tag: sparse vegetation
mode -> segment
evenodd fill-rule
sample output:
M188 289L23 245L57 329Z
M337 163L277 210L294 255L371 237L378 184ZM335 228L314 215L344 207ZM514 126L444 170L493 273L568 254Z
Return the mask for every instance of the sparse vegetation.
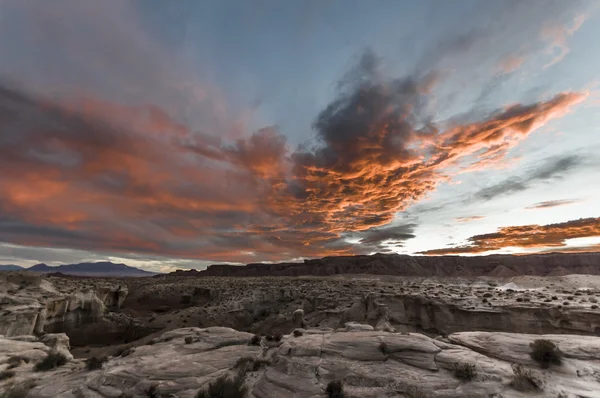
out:
M219 348L230 346L241 345L245 343L245 341L237 339L232 339L230 340L226 340L218 342L215 347L218 349Z
M67 363L67 358L63 354L56 352L50 352L47 357L35 365L35 371L46 371L51 370L64 365Z
M149 398L160 398L160 394L158 390L158 384L152 384L146 391L146 396Z
M10 370L0 371L0 381L3 381L11 378L14 377L15 373L14 371Z
M109 359L105 356L103 357L97 358L99 357L93 357L89 358L85 361L87 370L90 371L101 369L102 369L104 363Z
M453 365L453 373L456 378L460 380L467 381L471 381L477 376L476 367L474 364L456 362Z
M522 392L527 392L542 391L542 385L541 381L534 377L531 371L525 368L521 365L513 365L513 378L510 384L511 387L516 390Z
M14 385L1 394L0 398L26 398L30 389L34 388L34 382L30 380L28 382L22 383L18 385Z
M326 388L326 392L328 396L328 398L344 398L345 396L343 389L343 385L342 381L338 380L334 380L329 382Z
M562 355L558 349L555 344L548 340L542 339L538 339L529 345L532 350L530 354L531 358L537 362L543 368L547 368L551 365L561 365L562 361Z
M294 337L299 337L303 335L303 332L299 330L298 331L297 329L293 331Z
M243 374L239 373L236 377L230 378L226 376L222 376L213 382L209 383L207 390L202 390L197 393L196 398L242 398L246 397L248 390L246 386L244 386L244 381Z
M264 366L268 366L272 363L269 360L251 357L241 357L236 363L234 367L240 371L245 373L251 371L257 371Z
M192 344L193 342L193 337L189 336L186 336L184 340L185 344Z
M254 335L250 340L248 344L251 345L255 346L259 346L262 340L261 336L259 335Z

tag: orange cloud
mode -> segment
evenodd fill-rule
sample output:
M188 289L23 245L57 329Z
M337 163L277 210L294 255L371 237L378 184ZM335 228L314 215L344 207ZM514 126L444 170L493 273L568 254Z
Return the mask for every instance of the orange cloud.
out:
M548 100L528 105L512 105L477 122L447 126L430 124L425 128L417 128L422 105L432 98L433 77L420 79L367 79L342 90L338 98L319 114L314 124L317 136L313 147L293 150L276 128L264 128L245 138L231 140L189 130L184 123L155 105L128 106L95 99L49 101L0 86L0 137L0 212L11 215L8 221L0 220L0 240L23 244L37 244L98 250L141 252L182 257L246 262L369 252L388 237L398 244L413 233L373 229L390 223L398 213L435 190L440 183L449 182L453 174L505 164L508 151L552 118L560 117L585 98L585 93L561 93ZM346 241L347 234L357 234L363 244L353 245Z
M546 248L551 247L553 251L569 250L565 242L570 239L600 236L600 218L586 218L562 223L543 225L529 225L498 228L498 232L473 236L468 239L469 244L464 246L430 250L419 253L421 254L434 255L478 253L497 250L509 247L530 248Z

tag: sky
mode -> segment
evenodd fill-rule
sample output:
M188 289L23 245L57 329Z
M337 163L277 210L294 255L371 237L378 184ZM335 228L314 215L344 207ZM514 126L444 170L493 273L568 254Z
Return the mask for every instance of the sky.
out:
M596 1L510 0L394 1L314 0L292 1L259 0L237 1L81 0L0 0L0 264L34 265L110 260L154 271L204 267L217 262L238 263L292 261L322 256L385 253L428 255L599 251L600 239L600 6Z

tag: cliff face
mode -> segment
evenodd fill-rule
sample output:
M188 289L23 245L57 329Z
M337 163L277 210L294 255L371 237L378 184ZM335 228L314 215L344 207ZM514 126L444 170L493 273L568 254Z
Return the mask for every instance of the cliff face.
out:
M600 253L552 253L524 256L500 255L467 257L455 256L425 256L387 255L326 257L321 259L306 260L302 263L250 264L243 266L223 264L212 265L202 271L177 271L168 275L176 276L237 276L241 277L262 276L297 276L306 275L323 276L339 274L359 274L413 276L504 276L520 275L551 276L569 274L585 274L600 275Z

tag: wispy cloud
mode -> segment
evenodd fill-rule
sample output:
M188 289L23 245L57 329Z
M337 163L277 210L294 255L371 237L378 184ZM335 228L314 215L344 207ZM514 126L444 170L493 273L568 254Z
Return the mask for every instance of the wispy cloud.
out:
M581 27L588 17L587 15L579 15L568 25L557 24L555 21L545 26L541 33L542 40L549 42L547 52L554 57L544 66L544 68L548 68L560 62L569 54L570 50L568 43L568 38L572 36Z
M454 219L456 222L460 222L461 223L474 221L483 219L486 217L478 215L476 216L458 217Z
M541 209L550 208L567 205L581 202L583 200L579 199L564 199L560 200L557 200L545 201L537 203L531 206L524 208L529 210L536 209Z

